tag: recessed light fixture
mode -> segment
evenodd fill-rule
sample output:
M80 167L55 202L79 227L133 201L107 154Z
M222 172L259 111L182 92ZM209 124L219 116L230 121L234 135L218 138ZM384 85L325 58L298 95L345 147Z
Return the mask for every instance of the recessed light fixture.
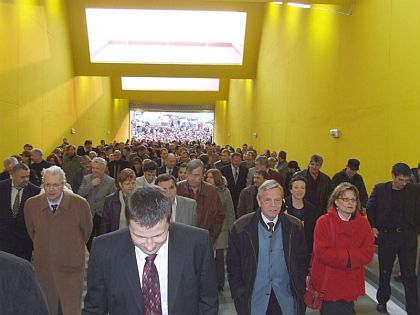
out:
M292 6L302 8L310 8L311 6L310 4L298 3L290 2L286 3L290 6Z

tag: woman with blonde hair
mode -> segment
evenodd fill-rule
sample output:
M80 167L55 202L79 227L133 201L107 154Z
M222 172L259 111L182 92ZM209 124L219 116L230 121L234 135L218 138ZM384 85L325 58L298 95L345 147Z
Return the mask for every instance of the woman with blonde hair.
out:
M230 191L226 186L225 181L221 173L218 169L209 169L205 174L205 181L215 187L218 193L220 199L222 203L225 216L223 225L222 230L220 234L215 242L214 247L216 254L215 260L216 264L217 281L219 292L223 290L225 279L224 252L228 245L229 232L233 224L235 217L234 207Z
M338 185L331 194L328 205L328 212L319 218L316 224L314 238L313 258L311 272L311 278L315 289L321 293L323 301L321 309L321 315L337 314L344 315L354 315L354 303L359 296L365 295L365 278L364 267L371 261L374 251L374 243L370 225L367 219L360 214L360 206L359 193L356 187L346 182Z

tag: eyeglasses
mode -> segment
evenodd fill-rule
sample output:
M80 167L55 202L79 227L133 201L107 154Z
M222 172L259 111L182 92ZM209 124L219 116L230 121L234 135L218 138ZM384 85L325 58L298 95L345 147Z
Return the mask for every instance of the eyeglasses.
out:
M357 201L357 199L355 198L348 198L342 197L344 198L337 198L345 202L351 202L356 203Z
M48 189L57 189L63 185L64 184L44 184L44 187Z

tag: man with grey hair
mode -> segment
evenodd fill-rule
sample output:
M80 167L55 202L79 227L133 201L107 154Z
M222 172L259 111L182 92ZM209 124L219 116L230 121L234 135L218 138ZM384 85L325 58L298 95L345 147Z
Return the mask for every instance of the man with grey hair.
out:
M66 183L64 171L58 165L44 170L43 185L45 192L28 200L25 205L24 211L27 230L34 244L34 264L35 274L47 298L51 315L64 314L80 314L80 306L82 301L83 281L85 261L85 245L89 238L92 228L92 219L89 205L85 199L73 193L69 190L63 190Z
M303 298L305 291L305 278L307 274L307 257L304 230L301 221L281 211L284 194L281 186L276 180L267 180L259 186L257 197L259 209L255 212L244 215L235 222L231 232L226 262L229 282L237 314L267 314L300 315L306 314Z
M28 198L38 195L41 189L33 184L29 182L30 171L28 165L18 163L13 168L11 174L11 178L6 180L0 181L0 250L13 254L31 262L32 252L32 242L27 232L25 224L23 209Z
M0 180L5 180L11 178L11 176L12 170L15 165L19 163L17 159L14 157L9 157L3 160L4 171L1 173L0 174Z
M182 181L177 183L177 194L181 196L193 199L197 202L197 227L205 229L209 231L213 245L220 233L223 225L225 215L224 214L224 210L216 188L209 184L203 181L204 171L204 166L201 160L195 159L187 163L187 180Z
M300 172L295 173L294 177L300 175L307 179L306 191L305 198L315 206L317 211L316 218L320 217L322 214L326 213L328 201L328 199L332 191L332 183L330 177L322 172L320 170L323 164L323 158L318 154L313 154L310 159L309 164L307 169Z
M90 250L93 237L100 235L101 229L101 220L105 201L105 197L112 193L116 190L115 180L111 177L104 173L108 164L103 158L97 157L92 160L92 174L87 175L83 178L82 183L79 189L78 194L86 199L89 203L93 219L93 229L92 234L86 246Z
M247 186L253 185L252 184L253 177L254 175L256 170L261 170L266 171L268 175L268 179L272 179L276 180L285 190L284 183L284 179L280 173L273 169L269 167L268 159L267 157L263 155L259 155L255 160L255 167L251 168L248 173L247 178Z
M130 197L128 211L129 227L124 229L98 237L94 239L89 261L87 284L87 293L84 303L83 315L103 314L118 315L156 314L167 315L203 314L214 315L218 314L218 295L213 253L208 232L197 228L174 222L170 224L171 210L169 195L163 189L154 186L137 189Z

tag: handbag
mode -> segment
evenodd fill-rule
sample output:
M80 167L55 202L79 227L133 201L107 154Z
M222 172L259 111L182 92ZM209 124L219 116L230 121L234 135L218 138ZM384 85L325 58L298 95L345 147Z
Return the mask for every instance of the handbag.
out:
M320 290L316 290L313 285L313 283L310 275L307 275L306 280L306 288L304 296L304 303L310 308L316 310L320 310L322 306L323 300L324 295L327 282L330 275L328 266L326 266L324 277ZM331 239L335 241L335 237L333 225L331 219L329 220L331 233L333 237ZM312 256L312 260L315 258ZM312 261L311 264L312 266Z
M319 310L321 309L323 300L322 299L322 293L316 290L313 286L312 280L310 275L309 274L306 278L306 288L304 296L304 303L310 308L315 310Z

